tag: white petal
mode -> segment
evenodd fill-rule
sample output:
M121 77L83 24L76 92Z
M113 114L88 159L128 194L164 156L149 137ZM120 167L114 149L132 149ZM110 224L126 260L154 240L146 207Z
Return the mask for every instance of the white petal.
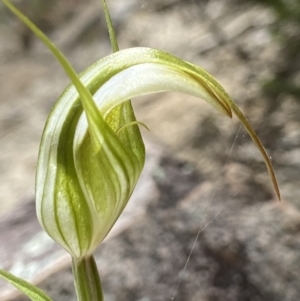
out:
M184 93L196 96L205 100L211 104L225 115L227 112L217 99L210 93L196 80L184 72L176 70L174 68L160 64L154 63L145 63L130 67L118 73L105 83L94 95L94 99L97 105L104 117L109 113L112 108L126 100L139 96L154 93L166 91L172 91ZM82 140L87 131L87 127L88 127L85 114L83 114L80 119L77 127L74 144L81 143Z

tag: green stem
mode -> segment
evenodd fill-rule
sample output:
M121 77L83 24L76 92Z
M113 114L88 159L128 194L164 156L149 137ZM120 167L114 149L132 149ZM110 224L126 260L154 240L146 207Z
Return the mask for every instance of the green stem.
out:
M78 301L103 301L103 296L100 278L94 257L92 256L80 260L72 258L72 267L74 278L74 280Z

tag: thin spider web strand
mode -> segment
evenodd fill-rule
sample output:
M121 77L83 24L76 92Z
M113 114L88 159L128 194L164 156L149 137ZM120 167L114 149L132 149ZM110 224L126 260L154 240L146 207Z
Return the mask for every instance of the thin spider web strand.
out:
M172 296L170 300L173 301L176 297L177 292L181 283L182 279L184 273L187 268L189 262L192 255L193 251L194 250L199 237L201 232L212 223L215 219L222 211L223 210L221 210L210 219L206 224L202 223L201 224L194 240L192 247L185 264L183 269L180 273L181 275L178 281L176 286L174 295ZM207 212L206 215L204 218L204 220L207 216Z
M199 229L194 240L192 247L185 264L183 269L180 273L180 275L176 285L175 290L170 300L174 301L178 292L180 285L182 281L183 275L188 266L191 257L195 248L197 242L199 238L200 234L208 225L212 223L217 216L223 211L221 210L209 221L205 224L205 221L211 208L216 192L216 189L215 188L210 199L206 210L205 209L205 214L203 220L199 225ZM223 168L224 169L228 163L230 157L242 127L242 125L240 125L238 129L230 149L229 151L225 162Z

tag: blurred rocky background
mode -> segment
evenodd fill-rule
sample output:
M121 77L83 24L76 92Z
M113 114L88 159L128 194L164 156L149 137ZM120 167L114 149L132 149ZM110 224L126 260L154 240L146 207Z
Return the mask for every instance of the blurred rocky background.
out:
M176 93L166 93L144 97L134 101L138 119L147 124L151 131L144 134L148 148L148 164L132 202L117 230L99 249L97 256L107 301L122 300L150 301L171 300L204 301L298 301L300 297L300 191L300 2L296 0L108 0L121 48L144 46L162 49L201 66L216 77L240 106L254 126L272 158L284 201L279 203L276 199L262 159L246 133L237 122L220 115L201 100ZM69 82L61 68L44 46L0 4L0 242L0 266L37 283L56 300L75 300L68 257L41 233L34 214L34 175L39 142L46 118L55 101ZM96 0L20 0L15 2L64 52L78 72L111 52L100 1ZM0 300L26 300L11 291L8 285L0 281Z

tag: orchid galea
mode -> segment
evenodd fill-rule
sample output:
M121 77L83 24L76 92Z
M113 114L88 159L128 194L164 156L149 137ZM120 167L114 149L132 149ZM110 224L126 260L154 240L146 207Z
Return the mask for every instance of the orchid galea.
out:
M79 300L103 300L99 275L93 257L93 253L109 232L119 217L128 202L143 169L145 158L145 148L139 128L140 123L136 119L130 100L138 96L166 91L173 91L192 95L211 104L217 111L230 118L235 115L245 127L264 158L268 170L276 193L280 200L280 193L270 159L251 125L243 114L224 89L208 72L197 66L160 50L148 48L132 48L115 52L100 60L78 75L63 55L39 29L7 0L2 0L4 4L36 34L52 52L65 70L72 82L58 99L47 120L41 140L36 177L36 206L38 220L46 232L72 256L76 292ZM34 300L52 300L32 285L1 270L0 275L9 281ZM112 42L116 51L117 45L105 0L102 1Z

